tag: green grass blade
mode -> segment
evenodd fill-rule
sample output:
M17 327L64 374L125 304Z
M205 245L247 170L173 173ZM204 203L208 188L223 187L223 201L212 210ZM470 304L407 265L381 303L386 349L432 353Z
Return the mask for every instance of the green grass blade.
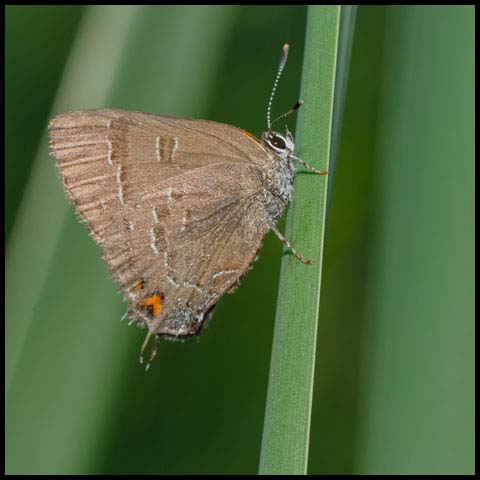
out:
M34 308L39 301L61 233L61 229L66 217L68 205L48 149L48 141L45 133L39 148L12 232L6 249L6 276L9 280L6 290L6 388L7 394L22 351L27 333L35 314ZM61 85L53 106L55 112L91 107L104 104L107 100L128 34L137 12L136 8L109 9L100 8L90 10L84 19L66 66ZM36 232L35 242L42 248L31 248L32 231ZM27 292L28 301L23 300ZM95 73L88 75L83 72Z
M146 382L156 384L136 363L142 331L128 328L119 321L126 309L101 257L101 251L88 236L86 228L77 221L66 199L45 139L42 144L7 250L7 377L9 388L6 404L6 469L9 474L76 474L96 473L95 466L105 449L118 410L111 407L124 398L125 373L131 365ZM78 42L67 65L53 113L72 109L110 106L165 113L188 112L199 115L205 107L234 15L235 7L91 7L80 30Z
M320 307L311 435L308 474L352 474L356 461L359 388L359 366L361 354L364 319L369 314L365 310L365 299L368 282L365 278L369 249L372 239L367 235L368 227L374 221L375 211L372 183L377 168L374 145L378 129L377 120L378 100L385 19L385 7L358 7L347 89L344 115L333 188L329 191L330 207L327 203L327 224L322 279L322 301ZM340 74L342 30L339 39L337 81ZM338 92L336 87L334 109L333 139L335 134L335 108Z
M307 466L317 325L319 302L327 187L327 178L301 172L295 180L295 195L287 215L286 236L300 253L314 261L313 265L304 265L288 253L283 258L271 362L269 383L260 464L260 474L305 474ZM301 95L305 104L299 115L297 133L297 151L306 162L320 169L327 169L330 153L332 117L340 15L340 6L316 6L309 7Z
M367 309L369 316L365 329L362 365L362 384L356 473L384 475L393 474L466 475L475 473L475 230L475 10L473 6L401 6L387 9L382 79L380 90L376 144L375 196L373 234L367 274Z
M344 109L349 73L351 55L355 26L357 10L357 6L341 6L339 33L337 57L337 72L335 78L335 90L333 111L331 143L330 149L329 168L330 173L328 181L328 192L332 189L336 161L337 159L340 141L340 136L342 128ZM327 193L327 219L329 210L331 195Z
M49 281L67 220L69 209L52 159L49 155L48 141L44 133L7 247L6 256L6 276L8 280L6 291L6 466L8 473L63 473L78 466L88 453L74 448L67 440L71 434L58 419L71 417L69 404L75 396L82 395L76 390L71 390L72 397L63 389L58 389L55 396L47 399L48 372L61 372L73 381L76 371L65 372L74 357L70 341L81 342L73 327L63 343L51 316L43 318L39 311L39 306L44 298L55 298L57 290ZM115 74L122 59L123 48L138 11L137 6L115 9L100 7L90 9L83 19L73 45L53 107L55 112L106 103ZM56 279L57 284L76 283L69 271L61 278ZM85 419L75 433L78 442L82 436L83 425L89 425ZM72 246L72 257L79 253L78 243ZM67 326L73 317L66 316L62 323ZM36 426L41 433L38 437L27 432L35 431ZM109 305L104 303L103 315L108 313ZM49 452L55 450L56 459L50 458ZM70 383L64 377L62 381L64 388ZM58 305L62 298L57 298L54 302ZM33 339L35 349L29 348ZM69 361L58 362L63 357ZM32 236L36 244L33 249ZM28 364L32 370L25 369Z

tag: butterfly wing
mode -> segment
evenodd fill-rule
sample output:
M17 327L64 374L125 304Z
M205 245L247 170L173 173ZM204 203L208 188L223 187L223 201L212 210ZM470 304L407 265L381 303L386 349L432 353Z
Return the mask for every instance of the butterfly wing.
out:
M208 167L177 177L173 185L168 180L160 183L155 197L150 197L137 207L119 212L108 230L105 245L105 256L114 277L122 288L129 301L129 316L156 334L172 336L183 336L195 334L204 326L208 314L226 291L234 289L254 259L268 228L261 197L261 186L254 170L244 166L226 164L215 167L215 176ZM244 179L242 185L235 180L240 176ZM249 176L249 186L245 180Z
M153 333L172 336L194 335L205 325L208 315L225 291L233 289L254 260L268 227L263 198L263 170L268 154L258 141L240 129L215 122L182 119L113 110L93 110L67 113L51 121L51 142L66 188L80 215L89 224L93 236L104 248L105 256L113 275L129 302L129 316Z
M79 215L89 226L93 237L99 244L103 244L106 229L111 222L115 211L143 200L145 195L154 194L158 180L172 180L183 173L203 167L226 163L255 165L261 170L268 154L261 144L252 136L238 128L220 123L203 120L194 120L109 109L71 111L56 117L49 124L51 149L56 159L65 188Z

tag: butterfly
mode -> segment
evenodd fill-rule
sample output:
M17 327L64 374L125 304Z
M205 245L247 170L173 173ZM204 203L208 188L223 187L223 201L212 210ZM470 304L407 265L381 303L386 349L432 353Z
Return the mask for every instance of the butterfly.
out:
M196 335L206 327L218 302L225 292L233 292L254 261L266 233L272 229L302 263L310 263L292 247L275 226L291 198L295 161L299 161L308 169L318 174L327 174L312 167L294 155L294 139L287 127L285 134L272 131L271 124L299 109L302 102L298 101L292 109L271 122L270 113L273 96L288 55L288 45L285 45L267 109L268 129L260 140L240 128L207 120L190 119L111 109L82 110L65 113L53 118L49 125L50 143L65 189L79 216L88 226L94 240L101 245L111 273L128 303L127 315L139 326L149 330L142 347L142 355L151 337L155 338L149 361L156 356L159 338L183 338Z

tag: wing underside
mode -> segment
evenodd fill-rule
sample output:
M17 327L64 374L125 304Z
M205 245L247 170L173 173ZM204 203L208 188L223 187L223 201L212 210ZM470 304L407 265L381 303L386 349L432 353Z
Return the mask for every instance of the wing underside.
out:
M225 292L235 287L254 260L268 226L263 214L261 198L258 192L244 191L226 174L228 167L217 167L215 178L208 178L209 171L197 172L194 179L188 174L181 178L185 183L159 189L155 197L147 200L139 207L119 213L108 230L105 245L105 256L114 277L121 286L129 302L130 316L157 333L175 336L195 334L200 329L205 316ZM161 304L161 310L156 316L150 306L156 296Z
M105 256L113 275L129 302L129 314L141 325L158 334L177 336L196 334L203 324L207 315L224 292L235 287L254 259L268 228L262 196L263 186L262 168L267 160L267 153L257 140L237 128L214 122L182 119L115 110L92 110L67 113L53 119L50 125L50 142L67 192L81 218L89 225L93 238L104 247Z

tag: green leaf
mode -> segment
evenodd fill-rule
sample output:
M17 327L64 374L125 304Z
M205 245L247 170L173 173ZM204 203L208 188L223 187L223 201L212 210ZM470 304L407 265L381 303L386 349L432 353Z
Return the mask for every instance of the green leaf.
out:
M375 150L377 165L374 173L373 232L367 271L367 321L365 326L361 378L357 464L357 472L363 474L464 474L475 474L475 243L475 206L475 10L473 6L403 6L387 9L383 64Z
M138 376L145 377L145 372L137 365L140 339L145 333L120 323L125 308L101 258L100 248L88 237L86 228L77 221L61 187L53 160L49 155L47 138L43 138L10 240L6 254L7 295L7 394L6 405L7 471L11 474L75 474L91 472L104 447L115 411L111 404L122 398L121 387L126 363L136 367ZM91 7L84 18L68 62L53 109L53 114L69 110L133 104L145 111L161 111L168 114L171 109L193 113L201 110L212 81L234 8L120 7ZM168 42L168 54L155 59L155 48ZM137 38L144 48L135 50ZM202 43L198 43L199 31L203 32ZM189 65L189 75L185 75L185 64ZM157 104L150 97L154 91Z
M313 260L313 265L305 265L287 252L283 258L277 308L260 464L260 474L305 474L307 467L318 313L319 306L327 191L327 177L301 172L296 176L294 198L288 210L285 235L301 254ZM330 154L335 79L341 7L323 6L309 7L301 92L301 97L305 103L299 114L297 129L297 152L306 162L318 169L327 170Z

